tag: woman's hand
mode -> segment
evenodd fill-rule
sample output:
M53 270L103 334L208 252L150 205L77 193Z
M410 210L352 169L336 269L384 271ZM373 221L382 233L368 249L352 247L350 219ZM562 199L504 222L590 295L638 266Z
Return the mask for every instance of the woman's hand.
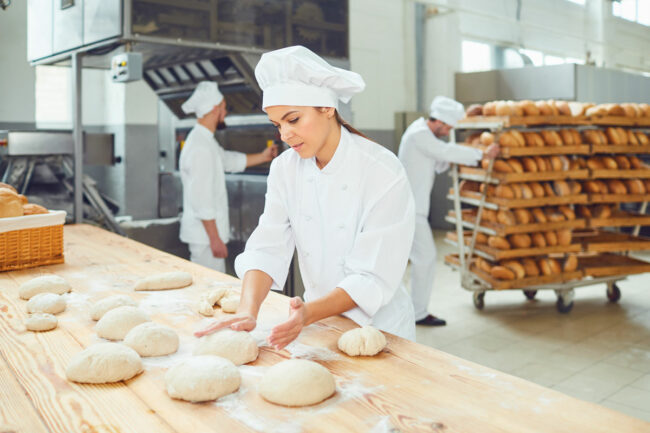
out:
M242 313L240 313L233 316L216 321L201 330L194 332L195 337L201 337L215 332L220 329L228 327L235 331L252 331L256 326L256 319L253 315Z
M295 297L290 300L289 319L285 322L273 328L268 339L269 344L278 350L281 350L298 337L303 327L306 326L307 320L307 311L304 303L299 297Z

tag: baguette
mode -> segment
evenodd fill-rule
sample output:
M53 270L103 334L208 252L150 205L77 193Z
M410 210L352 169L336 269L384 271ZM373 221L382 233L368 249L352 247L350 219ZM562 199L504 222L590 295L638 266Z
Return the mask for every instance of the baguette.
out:
M533 193L534 197L538 198L540 197L544 197L545 195L544 187L538 182L531 182L529 185Z
M558 244L562 246L567 246L571 244L572 236L572 231L569 229L562 229L557 231Z
M625 183L630 194L646 194L646 189L644 184L641 180L637 179L629 179L625 181Z
M548 220L541 208L533 208L532 210L532 214L536 222L539 223L544 224L548 222Z
M547 244L545 236L541 232L531 233L532 244L536 247L543 248L547 246Z
M528 224L532 222L533 218L532 214L531 213L528 209L522 208L518 208L513 211L516 222L516 223L521 224Z
M540 272L540 271L534 259L530 258L523 258L522 261L522 266L523 264L525 270L526 276L530 277L534 277L539 276Z
M548 259L544 258L540 259L538 259L537 264L539 268L542 275L552 275L552 272Z
M572 272L576 270L578 266L578 260L576 255L575 254L572 254L568 255L564 262L563 267L563 271L566 272Z
M501 265L511 270L515 275L517 279L525 278L526 274L526 273L525 269L521 263L520 263L516 260L508 260L500 263L500 265Z
M492 248L500 249L503 250L507 250L511 249L511 246L507 239L497 236L489 236L488 239L488 245Z
M511 226L515 225L516 221L515 216L512 211L508 210L504 210L500 209L497 213L497 222L504 225Z
M493 278L501 280L514 280L515 278L515 273L509 269L503 266L494 266L491 270L490 274Z
M525 157L521 159L521 162L524 168L525 172L528 172L533 173L538 172L538 168L534 158L529 157Z
M547 245L550 246L557 246L558 244L558 239L557 234L553 231L548 231L544 233Z
M514 234L509 236L508 237L508 243L516 248L529 248L532 244L531 237L527 234Z
M621 169L626 170L631 168L631 164L629 159L626 156L622 155L616 155L614 158L618 168Z

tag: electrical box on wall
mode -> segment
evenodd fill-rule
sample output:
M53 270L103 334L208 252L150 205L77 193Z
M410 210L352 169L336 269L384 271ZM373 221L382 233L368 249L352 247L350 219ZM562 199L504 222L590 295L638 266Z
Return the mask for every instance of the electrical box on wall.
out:
M142 79L142 53L128 52L119 54L113 57L111 61L111 74L113 82L125 82L136 81Z

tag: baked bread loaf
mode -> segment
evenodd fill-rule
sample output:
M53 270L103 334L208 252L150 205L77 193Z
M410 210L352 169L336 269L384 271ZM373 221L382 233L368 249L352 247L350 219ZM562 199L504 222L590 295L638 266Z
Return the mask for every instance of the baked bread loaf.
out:
M512 271L515 275L516 280L517 279L521 279L526 277L526 272L524 266L516 260L506 260L499 264L507 268Z
M530 147L541 147L545 146L544 140L543 139L541 135L536 132L526 132L525 131L524 136L526 143L526 145Z
M544 197L545 195L544 187L538 182L531 182L529 185L533 193L534 197Z
M483 105L483 115L486 116L495 116L496 114L496 104L494 101L490 101Z
M44 207L36 204L30 203L26 203L28 204L23 204L23 215L27 215L46 214L48 213L48 210Z
M566 258L563 265L563 271L566 272L572 272L576 270L578 266L578 260L576 255L575 254L571 254L566 257Z
M480 104L472 104L467 108L466 112L466 116L468 117L475 116L479 116L483 114L483 106Z
M546 247L547 245L546 239L543 233L539 232L531 233L531 237L533 246L537 247L542 248Z
M550 246L557 246L559 241L556 232L552 231L548 231L544 233L546 240L547 245Z
M572 236L572 231L569 229L562 229L557 231L558 244L562 246L567 246L571 244Z
M530 248L532 244L531 238L528 234L523 233L519 234L515 234L508 236L508 241L510 245L516 248Z
M514 212L515 219L518 224L528 224L532 222L533 218L532 214L531 213L528 209L522 208L516 208L518 209L514 209L513 214Z
M505 238L497 236L489 236L488 239L488 243L489 247L503 250L507 250L511 249L511 246L509 242Z
M526 274L526 276L530 277L534 277L539 276L540 272L540 271L534 259L530 258L523 258L522 260L522 264L524 267Z
M494 266L491 270L491 276L496 279L503 280L514 280L515 278L515 273L509 269L503 266Z
M626 156L622 155L617 155L613 157L619 169L621 169L626 170L631 168L631 164L629 159Z
M528 172L533 173L538 172L537 164L536 163L534 159L535 158L528 157L524 157L520 160L524 168L525 172Z
M644 184L641 180L637 179L629 179L625 181L625 183L630 194L646 194L646 189Z
M621 180L617 179L612 179L607 182L608 189L611 194L626 194L628 193L627 188L623 182Z
M492 133L485 131L486 132L482 132L479 139L481 144L487 146L488 146L494 143L494 136Z
M14 217L23 216L23 202L17 193L7 188L0 188L0 218Z
M511 226L516 224L516 221L515 216L512 211L501 209L497 211L497 222L504 225Z

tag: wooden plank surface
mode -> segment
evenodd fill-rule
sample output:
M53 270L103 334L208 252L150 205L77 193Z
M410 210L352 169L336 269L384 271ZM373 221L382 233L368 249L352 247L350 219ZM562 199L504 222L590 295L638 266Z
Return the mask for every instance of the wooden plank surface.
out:
M573 236L574 242L578 242L582 243L582 250L586 252L614 252L635 251L650 250L650 238L638 237L623 233L600 231L585 231L587 232L574 231Z
M503 250L490 247L483 244L476 244L474 249L481 251L490 256L491 260L495 261L513 258L517 258L544 255L579 252L583 249L580 243L574 243L569 245L563 246L534 247L528 248L515 248ZM457 236L456 232L447 232L446 238L453 242L457 242ZM470 236L466 236L465 243L468 246L471 240Z
M579 258L579 268L583 271L586 276L599 277L603 277L619 275L629 275L650 272L650 263L638 259L623 255L611 254L600 254L596 256L584 257Z
M618 145L591 145L591 153L596 154L622 153L631 154L645 154L650 153L650 146Z
M600 169L596 170L591 170L590 179L597 179L624 178L622 179L650 178L650 169L619 169L615 170L607 169Z
M589 204L604 203L638 203L648 201L650 201L650 194L589 194Z
M544 197L529 199L508 199L496 197L490 197L486 198L486 202L496 205L505 209L522 208L530 207L551 206L566 204L583 204L587 203L588 194L580 194L576 195L548 197ZM481 194L473 191L461 191L461 197L463 197L474 200L481 200ZM450 191L451 195L447 197L453 200L453 187Z
M589 175L588 169L581 169L579 170L553 171L540 172L506 173L492 172L491 178L497 180L501 183L530 182L537 181L546 181L570 179L586 179ZM460 168L460 177L472 180L480 180L487 179L487 171L481 168L469 167L464 166Z
M237 280L96 228L79 225L65 227L66 264L0 274L0 354L10 372L0 369L0 384L10 384L1 391L15 402L10 409L0 409L0 425L11 425L16 432L177 432L181 433L277 431L306 432L346 431L457 432L575 432L589 425L590 432L635 432L650 429L650 424L593 404L585 402L429 348L388 335L388 348L376 358L350 358L337 351L336 343L341 333L355 326L351 321L338 317L328 319L306 328L294 346L279 352L262 345L257 361L239 368L243 379L241 390L212 403L192 404L171 399L165 394L163 376L167 368L190 354L196 340L190 333L208 321L194 312L200 294L212 287L238 284ZM64 371L71 356L99 339L95 334L88 312L90 304L115 292L129 294L149 313L154 321L174 327L182 338L179 353L166 357L144 359L145 372L127 382L109 385L80 385L67 382ZM312 358L332 371L337 381L337 394L317 406L299 409L282 408L263 401L255 389L265 368L291 356ZM36 334L24 331L25 301L18 300L17 289L20 283L42 274L57 274L67 279L73 286L73 293L67 295L69 308L59 316L60 326L54 331ZM192 272L196 283L184 289L146 293L131 290L141 276L174 269ZM272 326L286 319L289 299L273 292L264 302L254 336L262 341ZM37 425L16 425L16 413L27 418L33 416L36 411L47 431Z
M642 225L640 226L650 225L650 215L646 215L630 212L617 211L613 213L609 218L590 218L587 222L587 227L593 228L606 227L620 227Z
M590 123L587 119L581 116L496 116L472 116L459 120L459 127L471 127L476 124L495 123L503 124L504 127L515 126L542 125L586 125Z

